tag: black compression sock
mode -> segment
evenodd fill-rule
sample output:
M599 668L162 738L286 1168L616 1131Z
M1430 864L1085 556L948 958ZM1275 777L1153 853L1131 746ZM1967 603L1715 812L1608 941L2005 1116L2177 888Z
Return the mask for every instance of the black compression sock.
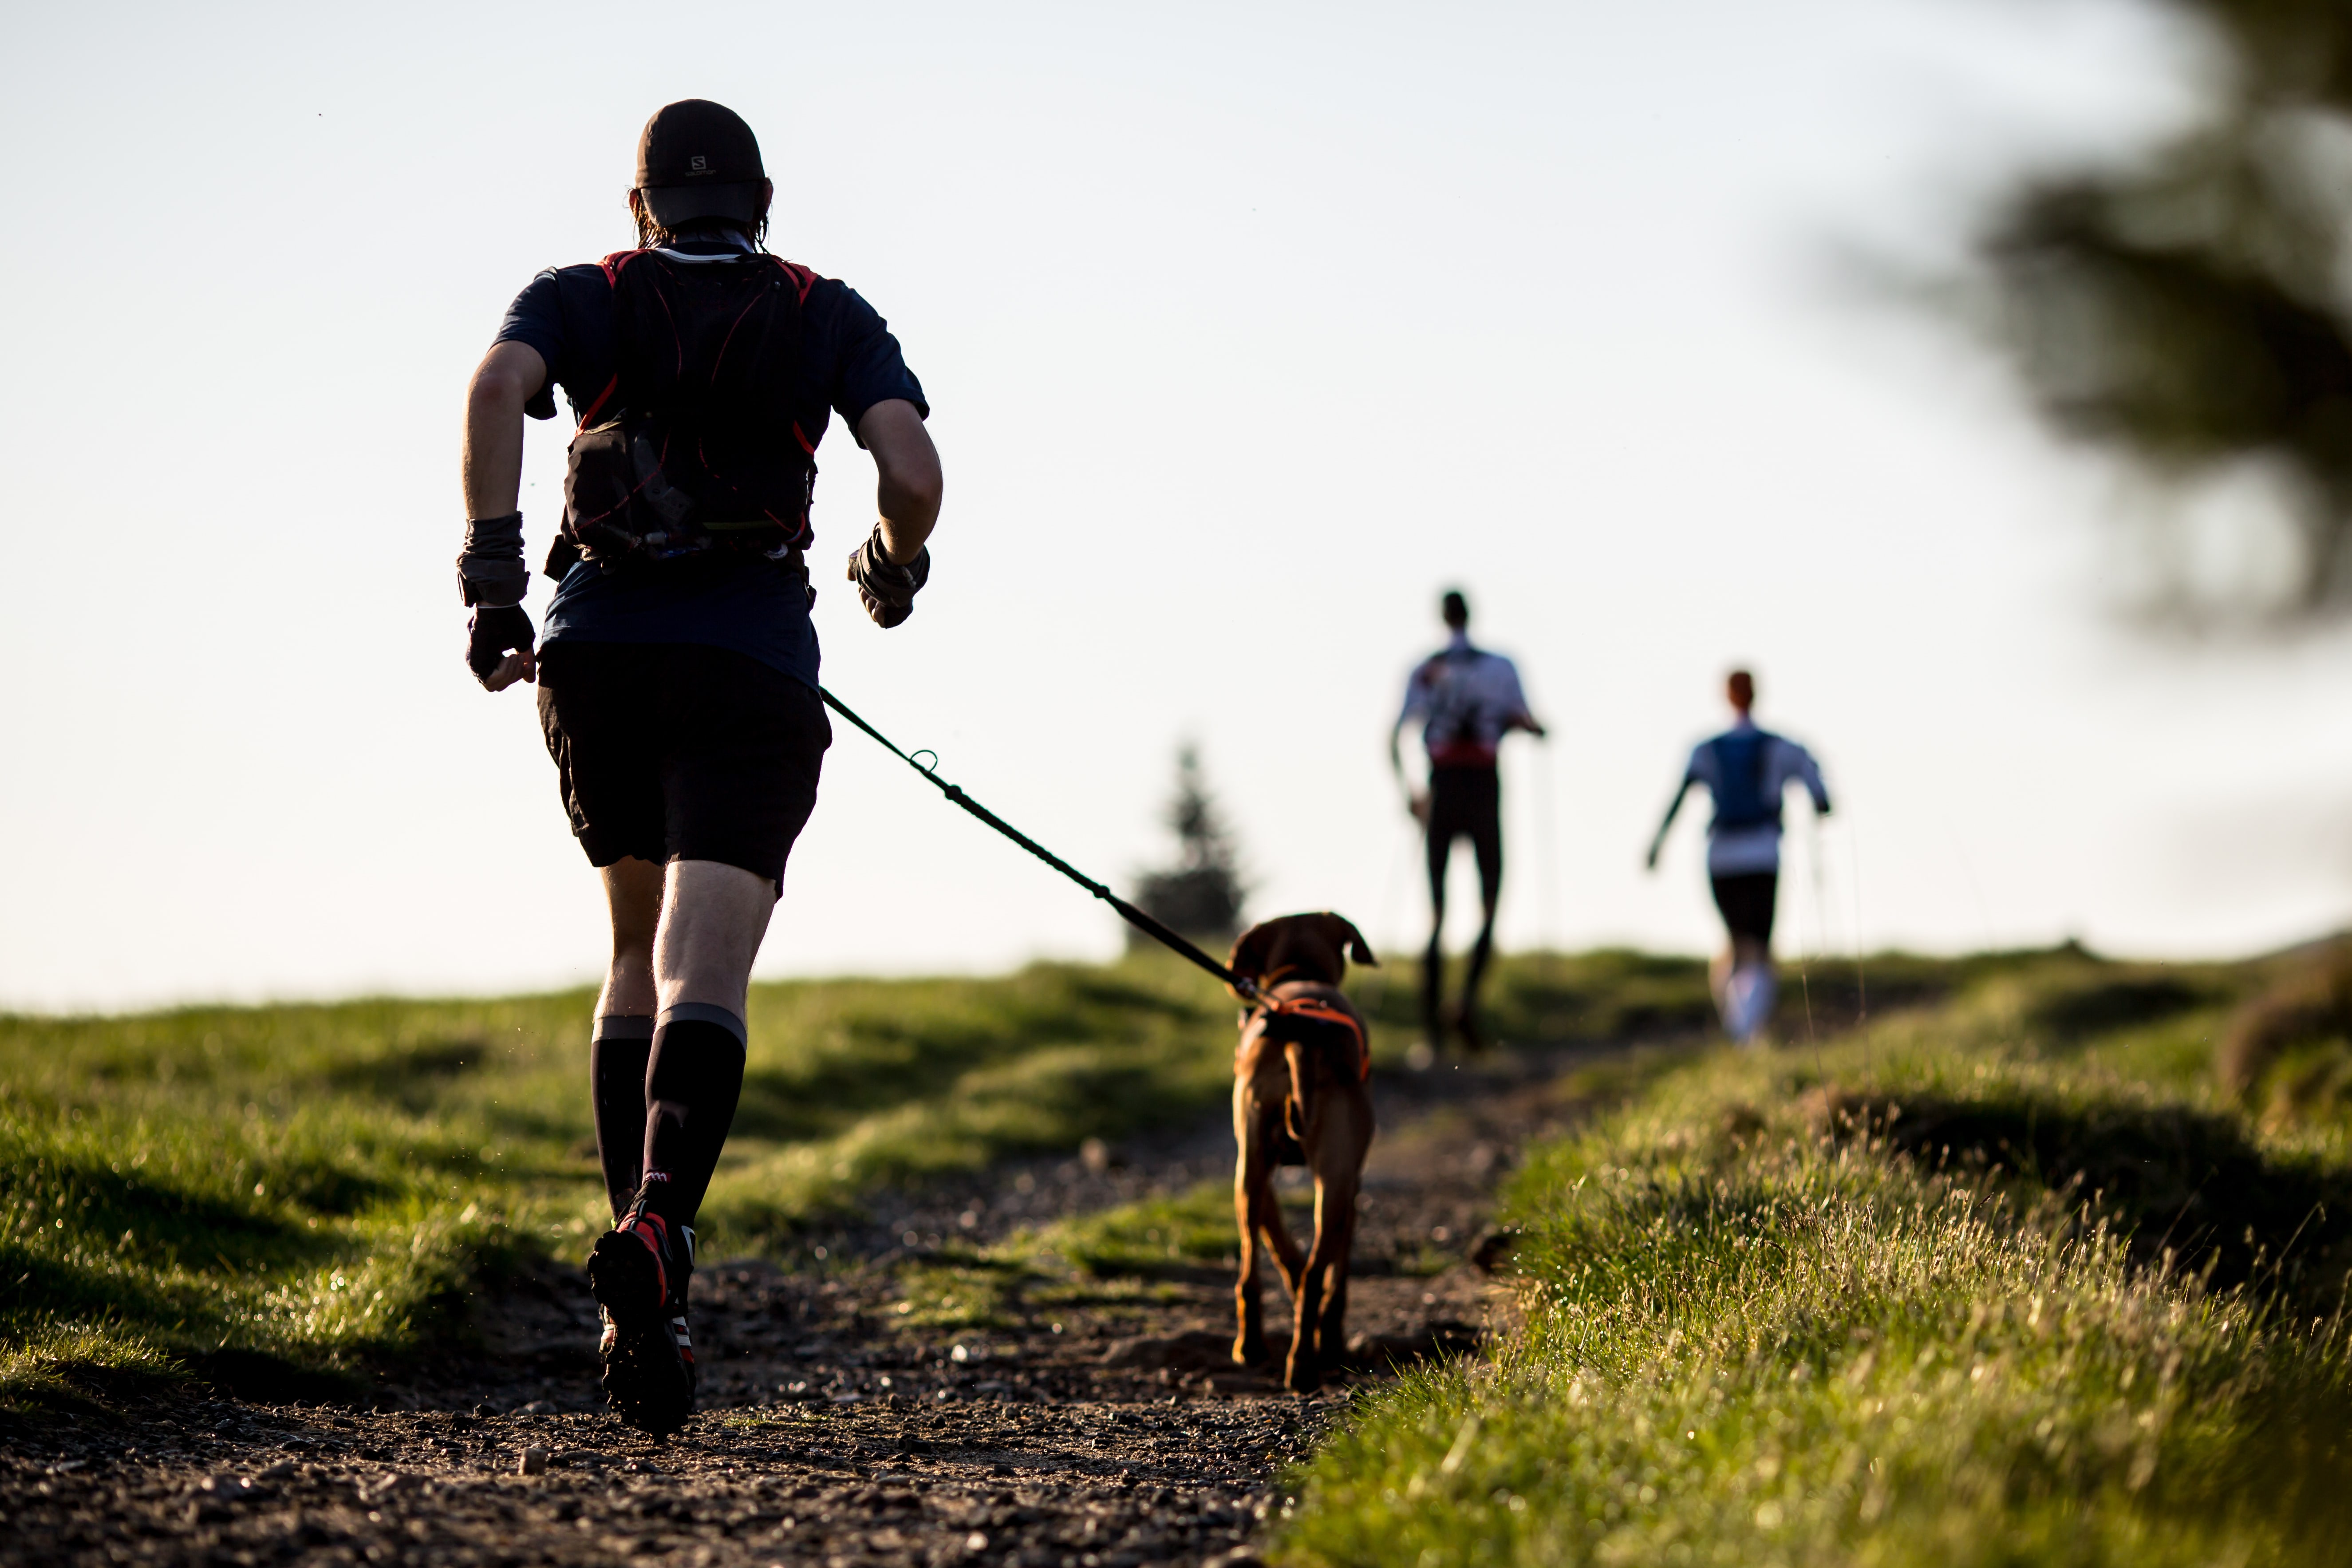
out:
M641 1182L648 1059L653 1047L654 1020L650 1016L600 1016L591 1047L592 1090L595 1139L612 1211L616 1220L630 1204Z
M740 1018L716 1005L688 1004L663 1011L657 1025L644 1088L644 1168L648 1176L658 1172L667 1179L655 1185L647 1207L673 1225L691 1226L705 1194L737 1107L745 1067L744 1030Z

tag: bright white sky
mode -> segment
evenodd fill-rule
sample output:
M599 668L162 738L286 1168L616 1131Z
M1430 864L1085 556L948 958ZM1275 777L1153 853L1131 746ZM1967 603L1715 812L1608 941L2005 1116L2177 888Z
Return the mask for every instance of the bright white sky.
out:
M1984 0L1585 1L1541 5L16 6L6 20L0 133L14 153L0 268L9 343L0 410L9 489L0 811L14 841L0 918L0 1005L100 1008L175 999L533 987L591 975L604 941L595 882L565 830L528 693L482 694L458 661L457 434L463 384L509 300L536 269L620 248L637 127L664 100L715 97L754 124L781 191L773 247L856 285L889 318L932 397L950 495L919 614L886 637L828 580L816 612L833 689L1076 863L1122 883L1167 852L1159 819L1179 738L1197 736L1258 881L1254 909L1339 908L1391 949L1413 946L1424 906L1381 748L1405 669L1437 639L1436 592L1464 584L1483 641L1517 657L1555 742L1509 757L1507 941L1702 949L1715 938L1693 819L1649 879L1638 853L1731 660L1757 665L1766 721L1815 745L1840 801L1819 879L1791 867L1783 948L2087 942L2127 952L2244 952L2340 924L2352 906L2343 643L2191 657L2136 643L2100 615L2102 472L2042 439L1996 373L1961 343L1836 286L1839 246L1948 256L1972 195L2031 152L2124 144L2181 110L2181 49L2122 0L2055 6ZM1116 949L1115 921L842 728L761 973L977 970ZM847 552L871 519L871 465L837 429L823 453L819 560ZM559 512L562 428L532 426L524 506L535 556Z

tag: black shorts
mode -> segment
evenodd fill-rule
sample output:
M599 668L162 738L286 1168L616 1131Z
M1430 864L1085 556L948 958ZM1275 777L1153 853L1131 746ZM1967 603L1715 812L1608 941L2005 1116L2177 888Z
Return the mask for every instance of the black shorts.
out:
M1710 879L1714 899L1731 936L1748 937L1769 945L1777 901L1777 870L1715 877Z
M742 654L699 645L566 642L549 644L539 657L539 710L546 743L558 767L564 808L591 864L603 868L626 857L652 861L709 860L738 867L780 885L790 849L814 810L822 760L832 733L821 700L811 687Z
M1441 909L1444 901L1444 882L1453 842L1465 837L1471 839L1480 876L1483 897L1491 902L1498 894L1503 865L1498 770L1491 766L1437 765L1431 768L1426 848L1433 898Z

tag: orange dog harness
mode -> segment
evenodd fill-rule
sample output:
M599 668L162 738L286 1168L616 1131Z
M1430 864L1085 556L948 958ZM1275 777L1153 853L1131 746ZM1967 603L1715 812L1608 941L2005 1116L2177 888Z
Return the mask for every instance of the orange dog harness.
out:
M1349 1031L1355 1041L1357 1075L1360 1082L1368 1079L1370 1067L1369 1045L1363 1027L1356 1018L1327 1003L1307 996L1259 1003L1259 1017L1269 1019L1277 1016L1307 1018L1318 1022L1343 1026Z

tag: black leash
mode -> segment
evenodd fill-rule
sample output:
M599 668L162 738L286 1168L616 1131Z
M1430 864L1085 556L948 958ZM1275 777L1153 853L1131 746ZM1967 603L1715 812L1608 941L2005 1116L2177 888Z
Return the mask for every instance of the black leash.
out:
M1087 876L989 811L958 786L937 776L938 755L924 749L911 754L903 751L820 685L819 691L824 703L905 763L942 793L946 798L1109 905L1129 923L1220 979L1253 1003L1269 1002L1254 982L1233 972L1198 946ZM931 766L916 761L916 756L931 756Z

